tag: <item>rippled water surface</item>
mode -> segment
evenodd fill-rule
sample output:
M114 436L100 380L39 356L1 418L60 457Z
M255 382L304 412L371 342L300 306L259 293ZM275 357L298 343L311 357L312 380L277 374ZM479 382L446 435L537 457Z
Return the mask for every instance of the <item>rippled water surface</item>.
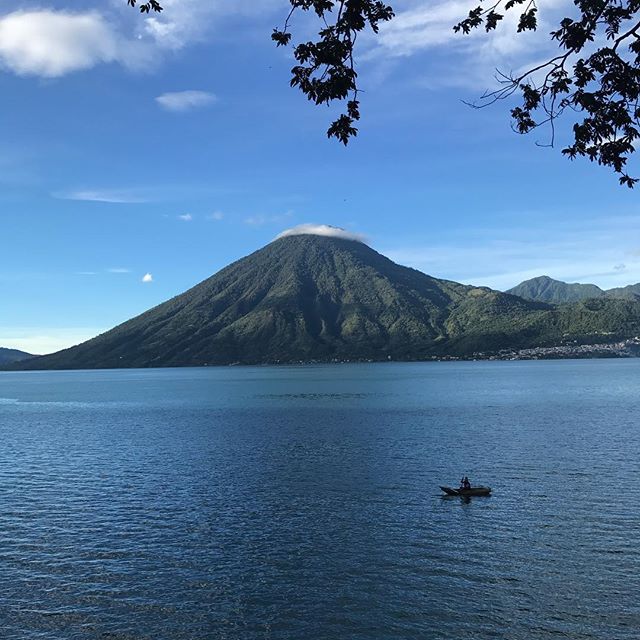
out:
M0 637L21 639L320 639L505 638L638 639L640 632L640 360L604 361L446 363L70 372L0 373ZM464 472L475 482L493 486L494 496L465 501L440 498L438 484L455 484Z

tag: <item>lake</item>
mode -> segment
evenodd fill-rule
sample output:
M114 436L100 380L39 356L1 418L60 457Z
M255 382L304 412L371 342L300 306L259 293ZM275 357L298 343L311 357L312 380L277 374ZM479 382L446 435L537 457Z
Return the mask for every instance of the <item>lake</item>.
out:
M488 362L0 373L0 637L28 639L363 639L636 639L640 626L640 391L640 360ZM492 498L441 499L438 484L456 485L462 475L493 488Z

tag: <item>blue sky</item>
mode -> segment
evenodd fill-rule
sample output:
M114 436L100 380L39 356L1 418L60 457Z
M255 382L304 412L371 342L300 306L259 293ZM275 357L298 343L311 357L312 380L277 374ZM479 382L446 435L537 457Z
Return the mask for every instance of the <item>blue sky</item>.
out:
M371 246L399 262L443 278L504 289L539 274L611 287L640 281L640 223L636 191L621 189L612 173L582 161L567 162L557 150L536 147L544 132L521 138L510 130L506 103L475 111L464 104L492 86L493 68L514 69L545 54L544 33L517 39L505 28L491 38L454 36L449 28L470 4L405 0L393 3L399 16L379 36L362 38L359 61L363 116L358 137L347 149L324 136L333 111L314 107L288 86L291 52L274 48L269 35L287 14L286 0L165 0L163 16L144 18L120 0L74 3L52 1L48 3L4 3L0 17L0 123L0 232L0 345L44 353L77 343L177 294L268 242L284 229L304 223L332 224L367 236ZM298 39L308 34L314 23L300 18L293 26ZM562 0L547 2L547 20L563 9Z

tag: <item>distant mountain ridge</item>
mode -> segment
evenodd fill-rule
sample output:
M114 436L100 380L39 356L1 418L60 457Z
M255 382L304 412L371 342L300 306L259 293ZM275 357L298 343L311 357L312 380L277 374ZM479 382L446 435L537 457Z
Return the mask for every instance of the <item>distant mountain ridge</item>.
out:
M0 364L5 364L24 360L35 357L31 354L19 350L0 347Z
M605 292L597 286L592 284L568 283L553 279L547 276L540 276L525 281L506 291L507 293L521 297L528 300L557 304L561 303L574 302L590 298L599 298L605 296Z
M57 353L14 364L10 368L47 369L188 366L241 363L248 364L348 360L419 360L450 355L469 356L480 351L553 345L569 338L582 343L640 334L640 303L630 300L592 299L558 307L485 288L437 279L410 268L398 265L359 241L315 235L285 236L228 266L191 289L89 341Z
M604 290L594 284L568 283L545 276L541 276L524 281L505 292L527 300L555 304L562 304L596 298L624 299L635 301L640 301L640 283L621 287Z
M607 297L629 299L640 301L640 283L636 283L622 287L613 288L605 291Z

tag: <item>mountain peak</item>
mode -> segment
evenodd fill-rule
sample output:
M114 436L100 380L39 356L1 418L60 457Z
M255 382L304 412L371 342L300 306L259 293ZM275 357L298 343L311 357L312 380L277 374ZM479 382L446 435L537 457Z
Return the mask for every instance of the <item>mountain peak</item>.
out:
M604 290L594 284L568 283L544 275L529 279L505 292L532 301L556 304L576 302L592 298L607 298L640 301L640 283Z
M276 239L287 237L303 235L310 235L350 240L366 244L366 239L364 235L348 231L342 228L329 225L305 223L286 230L279 234Z
M605 292L594 284L568 283L543 275L524 281L506 292L529 300L554 304L580 301L590 298L599 298L605 296Z
M35 357L31 354L19 350L8 348L4 348L0 347L0 364L6 364L20 361Z

